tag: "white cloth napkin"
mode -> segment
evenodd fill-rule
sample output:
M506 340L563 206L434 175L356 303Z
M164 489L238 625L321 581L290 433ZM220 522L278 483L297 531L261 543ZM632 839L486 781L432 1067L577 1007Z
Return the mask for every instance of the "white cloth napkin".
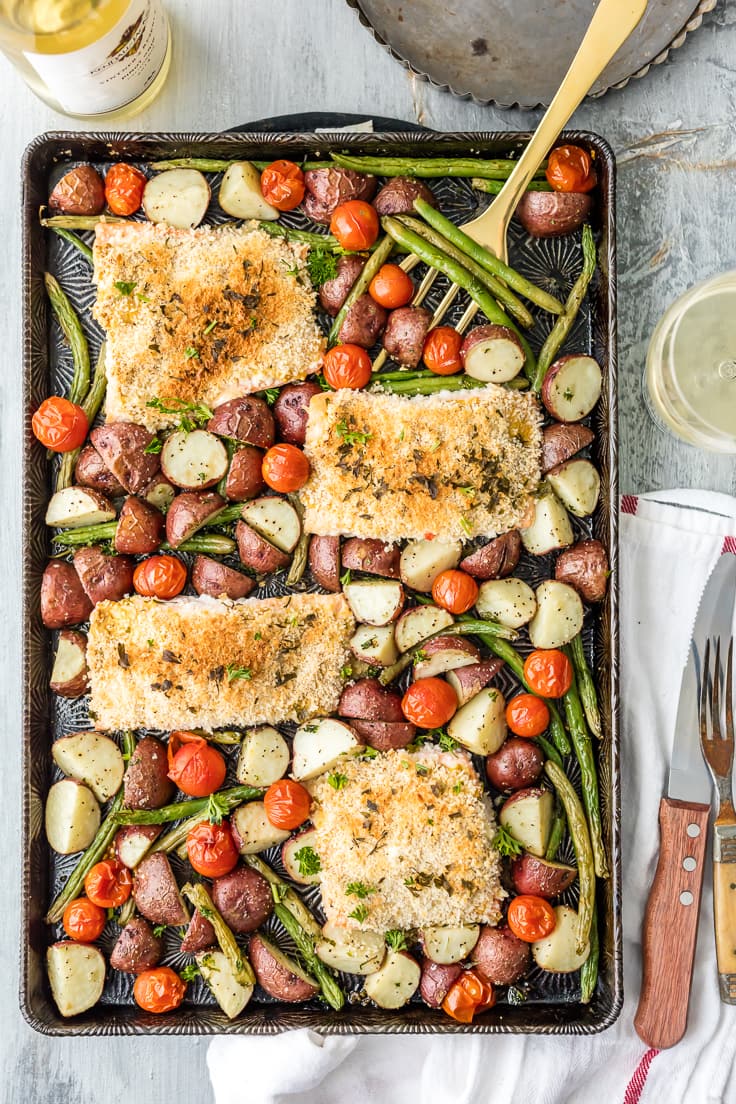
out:
M724 495L678 490L622 499L619 571L622 601L622 728L625 1005L618 1022L608 1031L596 1037L412 1036L322 1037L306 1029L272 1037L219 1036L209 1045L208 1062L216 1104L342 1104L356 1097L364 1104L583 1104L736 1104L736 1008L722 1006L718 997L714 947L710 879L706 873L688 1030L682 1043L666 1052L647 1051L632 1029L641 978L640 934L643 912L658 853L658 806L664 787L678 701L679 685L699 600L708 578L721 553L736 553L736 500Z

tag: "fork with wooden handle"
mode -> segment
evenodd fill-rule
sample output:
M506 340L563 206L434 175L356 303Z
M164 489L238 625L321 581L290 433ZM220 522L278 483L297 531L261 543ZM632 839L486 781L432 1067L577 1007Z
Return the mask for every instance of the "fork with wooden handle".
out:
M725 723L722 731L720 702L721 692L720 638L715 641L714 673L710 675L710 641L706 644L700 701L700 729L702 750L717 791L717 814L713 829L713 871L714 921L720 996L724 1003L736 1004L736 813L734 809L732 789L732 771L734 748L733 684L733 637L729 641L725 680ZM711 717L711 730L708 734L708 713Z
M518 162L498 195L483 214L462 227L465 233L506 262L508 258L506 241L508 225L521 197L553 144L574 112L606 66L637 26L647 8L647 0L600 0L587 31L559 88ZM433 316L432 327L439 323L459 291L458 285L452 283ZM436 270L429 270L412 300L412 305L419 305L427 295L437 275ZM478 306L472 302L455 328L462 333L477 312ZM413 255L403 261L401 267L409 272L419 261ZM379 354L380 362L374 363L374 371L385 361L385 354Z

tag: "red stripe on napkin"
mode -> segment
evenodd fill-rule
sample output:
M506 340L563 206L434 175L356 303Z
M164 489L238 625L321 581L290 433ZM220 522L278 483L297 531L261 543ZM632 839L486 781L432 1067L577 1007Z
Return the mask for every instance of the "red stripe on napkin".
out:
M626 514L634 515L637 513L638 503L638 497L634 495L622 495L621 500L621 511Z
M736 555L736 537L729 536L724 538L724 541L721 554L731 553Z
M638 1104L645 1085L650 1066L653 1059L659 1052L656 1048L650 1048L644 1055L641 1060L630 1081L625 1093L623 1104Z

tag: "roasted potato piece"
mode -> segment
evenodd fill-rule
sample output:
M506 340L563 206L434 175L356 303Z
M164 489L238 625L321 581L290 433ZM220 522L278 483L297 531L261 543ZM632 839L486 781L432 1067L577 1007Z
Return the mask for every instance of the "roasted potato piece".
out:
M124 761L118 745L108 736L95 731L83 731L68 734L54 741L52 745L52 758L65 775L88 786L97 800L102 803L110 799L119 789L123 779L124 769Z
M606 550L599 540L587 539L578 542L558 555L555 567L555 579L574 588L583 600L590 603L602 601L606 594L608 578L610 574L609 563Z
M249 947L249 955L254 972L261 987L272 996L279 1000L292 1003L308 1000L319 992L318 984L294 962L281 952L277 946L256 932L251 936Z
M104 554L98 547L82 547L74 553L74 566L83 587L91 602L95 605L104 600L118 601L124 596L133 592L133 575L135 563L129 556Z
M326 281L319 289L319 298L322 308L332 317L336 316L351 289L366 263L365 259L355 255L341 255L337 261L336 275L331 279Z
M540 747L528 738L509 737L496 752L486 757L486 772L489 780L497 789L506 792L522 789L534 785L542 772L544 756Z
M415 369L421 360L424 342L432 320L432 312L425 307L415 306L407 306L391 311L383 336L383 348L389 356L398 363Z
M207 425L209 432L261 448L267 449L273 445L275 438L274 418L266 402L255 396L244 396L224 403L217 407Z
M161 959L163 947L161 939L154 932L149 922L141 917L134 917L123 928L110 954L110 966L119 971L136 974L156 966Z
M406 722L395 722L379 720L352 719L350 723L352 728L362 742L380 751L404 748L415 738L416 730L413 724Z
M339 342L353 344L369 349L375 344L386 326L389 313L368 294L360 295L349 308L339 332Z
M153 453L146 453L145 450L152 442L155 436L143 426L132 423L106 423L94 429L90 432L90 440L105 464L126 492L135 494L141 491L149 484L156 474L160 465L159 456Z
M235 528L235 538L237 542L239 557L244 566L249 568L260 574L266 574L288 566L290 560L290 556L282 552L274 546L243 521L239 521Z
M526 972L531 964L531 952L529 944L519 939L506 927L495 928L483 926L479 937L473 951L473 957L475 968L482 978L494 985L509 985L520 979Z
M161 852L157 852L145 858L136 868L134 878L133 896L139 912L152 923L176 926L187 924L190 918L188 910L182 898L167 855Z
M188 491L199 491L215 485L226 475L229 463L228 453L222 441L214 434L202 429L190 431L179 430L170 434L163 445L160 456L161 468L166 477L176 486Z
M122 505L114 540L115 552L136 555L145 555L157 551L163 539L165 524L163 514L147 501L130 495Z
M105 981L105 958L97 948L91 945L69 941L53 943L46 952L47 971L52 994L61 1015L67 1017L77 1015L91 1008L101 998Z
M210 921L196 908L193 913L180 948L181 952L185 954L194 954L215 946L217 942L213 926Z
M52 561L45 568L41 586L40 601L41 620L46 628L57 629L77 624L88 619L92 609L93 604L83 587L79 576L72 565L63 561Z
M228 499L237 502L244 502L254 498L262 492L265 485L262 473L263 452L254 446L247 445L237 449L230 462L225 484L225 494Z
M87 848L95 837L101 821L100 807L90 788L82 783L70 778L66 778L53 784L50 788L47 796L45 810L45 829L47 841L52 849L61 854L71 854Z
M433 207L437 206L436 200L430 188L420 180L407 177L393 177L382 187L376 196L373 204L380 217L401 214L415 215L414 202L419 197Z
M101 492L110 498L121 497L126 491L107 466L94 446L86 445L81 451L75 465L74 478L76 483Z
M388 544L376 539L349 538L342 546L342 566L353 571L357 571L394 579L400 578L400 550L398 546Z
M339 592L341 588L340 579L340 542L339 537L313 535L310 540L308 556L310 569L317 583L325 589L332 592Z
M420 994L427 1005L433 1008L440 1008L450 988L462 973L462 967L457 964L439 964L425 957L421 965Z
M323 169L309 170L305 173L304 180L306 191L303 207L306 214L316 222L328 225L335 208L340 204L353 199L371 200L376 190L376 180L374 176L335 166L328 166Z
M273 910L273 899L269 883L262 875L248 866L239 865L228 874L214 879L212 885L212 900L225 921L232 930L240 934L253 932L266 920Z
M373 678L364 678L344 688L338 706L338 712L342 717L363 719L373 721L403 722L405 718L401 707L401 694L382 686L378 680Z
M558 465L573 457L584 448L591 444L595 436L592 430L586 426L574 423L570 424L563 424L557 423L544 428L543 435L542 470L545 474Z
M88 688L88 673L86 657L87 637L83 632L65 629L60 633L53 665L49 689L63 697L75 699L84 695Z
M462 706L478 693L490 684L503 665L502 660L494 658L482 660L478 663L454 668L447 672L447 680L457 694L458 706Z
M527 852L512 861L511 874L514 887L517 893L540 896L548 899L558 896L572 884L577 876L577 867L550 861Z
M105 206L105 195L104 184L98 172L90 164L82 164L70 170L60 178L49 196L49 206L55 210L64 214L93 216L101 213Z
M158 472L141 493L141 497L148 503L165 514L168 510L177 492L174 486L162 472Z
M174 549L192 536L225 507L226 501L218 493L211 491L187 491L176 496L172 502L165 519L166 539Z
M143 189L142 205L147 218L154 223L162 223L181 229L187 229L198 226L204 217L210 201L211 191L208 181L202 173L193 169L180 168L163 171L150 178Z
M279 436L282 441L299 446L304 446L309 404L312 397L321 393L320 385L312 380L299 383L288 384L282 388L273 408L273 412ZM351 259L343 256L341 260Z
M246 597L255 586L255 581L248 576L220 562L203 555L197 555L192 566L191 583L198 594L218 598L223 596L235 600Z
M545 376L541 393L542 402L551 415L561 423L576 423L589 414L598 402L602 391L603 381L602 371L598 363L593 357L583 354L568 354L560 357L553 363Z
M49 501L44 521L49 526L63 528L75 528L105 523L114 520L116 513L114 506L106 496L91 488L76 486L68 486L54 493Z
M523 196L516 209L515 215L529 234L538 237L558 237L574 232L586 221L592 208L592 196L586 193L562 192L528 191Z
M165 747L156 737L146 736L138 742L129 762L124 781L124 803L127 808L136 809L156 809L166 804L173 796L176 788L168 776L167 752Z
M461 561L460 568L477 579L485 580L505 577L511 575L517 565L520 558L522 546L519 530L512 530L479 547Z
M142 860L148 852L152 844L163 831L163 826L157 825L123 825L116 834L114 844L115 855L122 864L130 869L134 869Z

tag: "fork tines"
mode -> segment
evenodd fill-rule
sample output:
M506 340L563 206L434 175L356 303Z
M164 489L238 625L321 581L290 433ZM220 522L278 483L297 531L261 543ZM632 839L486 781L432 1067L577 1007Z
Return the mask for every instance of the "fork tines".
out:
M700 730L703 753L714 776L730 779L734 749L733 688L733 637L729 641L725 680L725 723L723 732L721 726L721 686L722 672L720 658L721 638L715 640L714 670L712 676L710 669L710 640L706 641L703 666L700 701ZM708 732L708 720L710 714L710 736Z

